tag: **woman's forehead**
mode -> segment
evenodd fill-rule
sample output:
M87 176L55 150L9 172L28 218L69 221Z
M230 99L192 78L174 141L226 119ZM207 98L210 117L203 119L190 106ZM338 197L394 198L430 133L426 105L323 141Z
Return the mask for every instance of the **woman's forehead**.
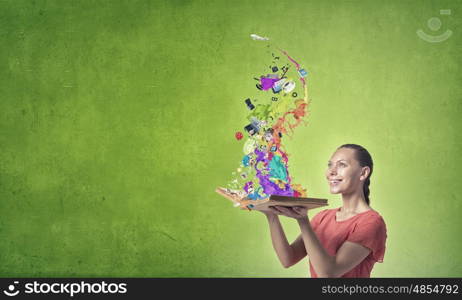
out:
M354 149L344 148L340 148L333 154L330 160L330 162L335 162L340 161L342 160L347 162L351 162L355 160L355 156Z

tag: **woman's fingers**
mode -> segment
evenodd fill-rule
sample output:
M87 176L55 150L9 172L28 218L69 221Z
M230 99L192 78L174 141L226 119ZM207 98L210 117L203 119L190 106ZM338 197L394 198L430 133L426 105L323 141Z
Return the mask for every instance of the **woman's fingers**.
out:
M298 216L296 212L295 212L290 208L285 207L281 206L276 206L276 210L277 209L285 216L291 217L295 217Z
M271 207L271 208L274 212L275 214L280 215L284 215L284 213L276 207L274 206Z
M307 209L306 211L306 208L302 207L299 207L297 206L293 208L297 213L302 214L306 213Z
M276 207L271 206L269 208L271 212L278 213L280 212L275 208Z
M284 207L278 206L274 206L275 209L282 213L285 213L286 212Z
M279 215L281 215L281 212L273 206L270 206L269 208L272 213Z
M308 209L305 207L294 207L295 212L296 211L300 218L302 218L307 217L308 213Z
M290 212L290 209L289 209L285 207L281 207L283 206L277 208L279 209L279 210L283 212L287 212L286 213Z

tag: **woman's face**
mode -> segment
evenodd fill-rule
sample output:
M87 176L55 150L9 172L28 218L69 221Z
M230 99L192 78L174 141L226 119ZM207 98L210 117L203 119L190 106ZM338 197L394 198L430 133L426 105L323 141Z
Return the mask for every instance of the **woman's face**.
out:
M350 148L340 148L333 154L328 163L328 167L326 171L326 177L332 194L348 194L356 192L358 189L362 189L362 185L369 173L369 167L361 167L355 156L355 150Z

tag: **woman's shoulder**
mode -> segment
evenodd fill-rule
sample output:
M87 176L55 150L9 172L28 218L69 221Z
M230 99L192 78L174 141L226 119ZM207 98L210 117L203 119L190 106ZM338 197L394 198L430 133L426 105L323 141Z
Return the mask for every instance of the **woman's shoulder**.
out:
M370 210L369 218L377 219L379 220L383 220L383 218L381 214L376 210L372 208Z
M359 219L358 217L358 222L363 223L377 223L385 225L385 221L381 214L377 211L371 208L370 210L363 213L361 217Z

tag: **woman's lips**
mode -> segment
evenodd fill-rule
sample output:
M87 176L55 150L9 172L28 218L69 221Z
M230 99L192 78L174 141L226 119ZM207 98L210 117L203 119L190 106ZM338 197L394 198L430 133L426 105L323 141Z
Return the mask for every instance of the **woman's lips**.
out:
M332 186L334 186L339 185L342 180L329 180L329 184Z

